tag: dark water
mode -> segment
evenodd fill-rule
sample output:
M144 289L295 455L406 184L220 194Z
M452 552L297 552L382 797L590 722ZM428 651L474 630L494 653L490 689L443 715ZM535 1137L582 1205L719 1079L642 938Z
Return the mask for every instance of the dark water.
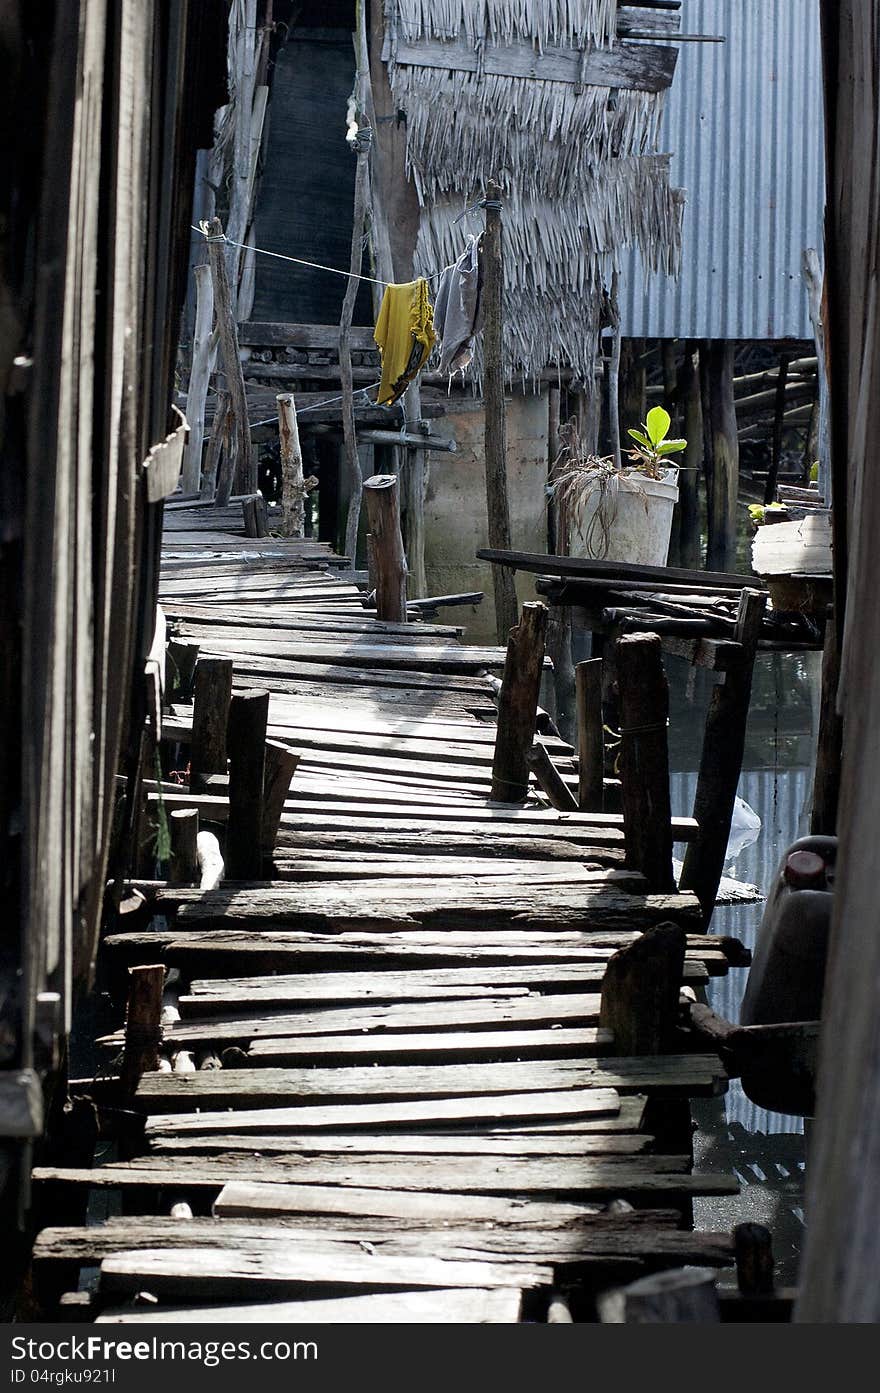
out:
M762 819L758 839L727 864L726 872L766 892L787 845L807 831L817 715L819 655L773 655L758 657L739 794ZM698 1227L726 1229L745 1220L765 1223L773 1232L780 1282L794 1281L803 1233L804 1121L754 1107L735 1080L724 1098L697 1101L693 1107L698 1126L695 1141L696 1169L734 1172L743 1188L739 1197L695 1202L695 1222ZM667 663L671 697L670 750L673 813L686 815L691 811L711 676L674 660ZM713 932L735 935L752 948L764 908L761 903L717 908L711 924ZM726 977L711 980L706 994L710 1006L729 1020L738 1020L748 969L732 969Z

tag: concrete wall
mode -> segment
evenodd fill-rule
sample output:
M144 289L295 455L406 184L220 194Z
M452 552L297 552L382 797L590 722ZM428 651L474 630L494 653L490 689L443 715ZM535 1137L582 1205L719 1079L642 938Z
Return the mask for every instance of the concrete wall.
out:
M433 431L456 439L457 454L431 454L426 504L426 569L429 594L446 594L483 590L486 596L479 608L450 610L443 618L466 625L466 640L473 642L496 641L491 566L476 560L476 550L488 546L483 445L484 418L482 404L468 393L457 393L450 397L447 416L432 423ZM539 395L517 393L507 399L507 466L513 548L526 551L546 553L546 496L548 440L548 398L546 390ZM520 601L536 598L532 577L518 574L516 581Z

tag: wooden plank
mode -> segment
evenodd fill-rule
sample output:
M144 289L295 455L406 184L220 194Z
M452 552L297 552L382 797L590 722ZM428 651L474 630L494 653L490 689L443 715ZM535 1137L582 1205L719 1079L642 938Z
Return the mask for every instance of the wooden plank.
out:
M335 1059L343 1063L359 1057L371 1060L417 1060L422 1056L440 1063L452 1058L465 1059L508 1056L537 1058L575 1053L581 1056L606 1053L611 1041L611 1032L555 1028L546 1031L521 1031L450 1033L438 1038L436 1034L414 1035L400 1034L393 1037L345 1036L290 1038L254 1042L249 1051L250 1058L257 1063L321 1062L326 1064Z
M713 591L728 591L754 585L754 576L733 573L702 571L671 567L659 567L630 563L514 551L509 552L481 548L476 554L478 559L509 566L514 570L567 579L590 578L605 578L618 582L649 581L653 588L661 591L672 583L679 582L704 588L712 587Z
M321 1251L258 1252L239 1249L207 1250L195 1248L175 1250L139 1250L118 1253L102 1260L100 1280L102 1291L109 1293L136 1292L145 1287L161 1295L233 1297L240 1294L242 1282L251 1290L281 1292L306 1286L311 1292L322 1287L408 1288L415 1287L527 1288L545 1285L552 1279L550 1269L525 1265L446 1261L428 1258L385 1257L381 1253Z
M155 1113L146 1120L147 1138L173 1134L239 1133L265 1131L287 1132L316 1127L328 1130L356 1127L469 1124L510 1120L533 1120L565 1117L578 1118L593 1114L617 1114L620 1097L613 1087L570 1087L553 1092L530 1092L471 1095L363 1102L364 1093L356 1103L254 1109L235 1112Z
M148 502L154 503L166 498L177 488L182 464L184 447L189 430L188 423L176 406L172 405L172 410L180 420L180 425L161 442L151 448L143 465L146 482Z
M324 1155L341 1152L348 1155L475 1156L489 1157L632 1156L647 1153L655 1143L655 1139L646 1133L603 1133L577 1134L550 1132L534 1135L519 1133L494 1134L392 1133L352 1133L329 1134L321 1132L309 1136L173 1137L152 1144L150 1156L220 1153L229 1158L237 1153L262 1156Z
M601 1062L567 1060L466 1064L317 1068L228 1069L181 1074L153 1073L142 1077L135 1097L148 1114L212 1108L254 1109L248 1117L238 1113L228 1121L233 1130L256 1130L255 1119L268 1116L270 1127L294 1120L299 1109L288 1105L319 1100L389 1102L396 1100L445 1100L478 1094L485 1098L537 1091L596 1090L606 1110L618 1091L659 1091L680 1096L717 1094L723 1087L727 1075L715 1055L681 1055L646 1058L617 1058ZM203 1125L210 1114L203 1111L196 1124Z
M583 50L546 44L539 50L527 42L500 45L486 41L478 54L468 39L421 39L416 42L397 37L393 45L394 63L412 67L541 81L658 92L671 86L677 58L676 49L667 46L641 43L631 48L623 43L607 49L593 48Z
M392 1325L442 1323L467 1324L516 1323L520 1320L522 1300L517 1290L460 1288L448 1290L406 1291L314 1300L261 1302L244 1305L195 1307L163 1305L156 1310L140 1307L107 1309L96 1317L95 1324L134 1324L167 1323L235 1325L245 1324L312 1325L387 1324Z

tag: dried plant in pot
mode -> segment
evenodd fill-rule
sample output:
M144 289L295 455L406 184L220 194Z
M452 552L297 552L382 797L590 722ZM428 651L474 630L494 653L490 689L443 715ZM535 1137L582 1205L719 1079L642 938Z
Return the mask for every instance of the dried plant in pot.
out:
M596 559L662 566L666 563L671 532L673 509L678 497L678 466L667 461L686 447L686 440L667 438L672 419L662 406L649 411L644 427L627 432L635 443L619 469L611 456L601 457L589 452L573 421L562 428L563 448L556 463L550 491L562 522L561 535L569 535L571 554Z

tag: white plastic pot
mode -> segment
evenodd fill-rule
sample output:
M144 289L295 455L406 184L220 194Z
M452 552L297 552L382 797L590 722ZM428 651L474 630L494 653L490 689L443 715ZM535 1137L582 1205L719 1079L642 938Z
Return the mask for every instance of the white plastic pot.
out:
M612 484L601 496L598 489L585 506L581 520L572 526L571 555L593 559L601 559L645 565L665 566L668 555L674 506L678 499L678 467L665 469L662 480L654 480L636 472L614 476ZM595 516L602 507L602 519Z

